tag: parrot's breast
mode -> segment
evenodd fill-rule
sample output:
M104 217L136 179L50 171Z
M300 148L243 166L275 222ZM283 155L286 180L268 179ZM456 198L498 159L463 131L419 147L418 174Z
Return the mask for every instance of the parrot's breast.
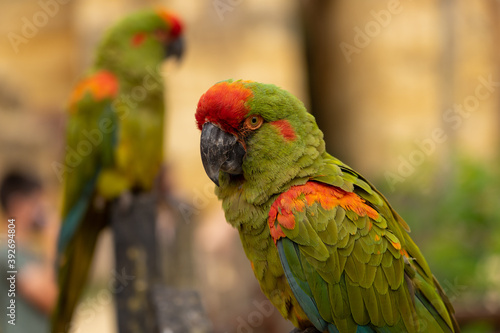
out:
M279 256L277 248L271 235L267 221L268 214L272 200L267 204L260 206L254 206L243 200L240 191L235 191L233 195L223 198L223 206L228 223L229 223L238 229L240 237L245 253L249 260L253 271L260 285L262 291L271 302L278 310L284 318L290 320L296 327L303 328L312 327L311 323L297 301L287 281ZM239 211L232 210L236 207ZM225 194L219 193L220 196Z
M130 108L129 112L124 114L120 122L116 154L116 171L125 177L132 187L139 187L143 189L148 190L152 188L153 182L160 169L163 157L163 134L164 118L163 101L158 101L157 106L147 105L139 105L135 108Z

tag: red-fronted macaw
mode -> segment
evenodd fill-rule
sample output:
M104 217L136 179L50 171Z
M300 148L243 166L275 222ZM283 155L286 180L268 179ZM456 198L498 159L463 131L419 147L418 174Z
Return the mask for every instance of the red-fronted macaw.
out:
M160 68L162 61L169 56L181 57L183 49L182 23L174 14L162 9L148 9L130 14L110 29L99 44L94 62L85 78L77 84L70 99L64 176L64 200L62 210L62 224L58 242L58 280L60 292L52 323L52 331L58 333L67 331L74 310L86 282L95 246L99 233L109 222L109 202L126 192L150 191L162 163L164 110L164 86Z
M318 331L331 333L378 332L459 332L453 309L443 290L432 274L422 254L410 237L408 225L394 210L380 192L354 170L326 152L322 133L312 116L298 99L286 91L272 85L248 81L236 81L229 80L215 84L200 98L196 112L196 123L201 132L201 156L206 173L217 186L215 191L222 204L227 221L238 230L243 247L262 290L282 315L300 329L315 327Z

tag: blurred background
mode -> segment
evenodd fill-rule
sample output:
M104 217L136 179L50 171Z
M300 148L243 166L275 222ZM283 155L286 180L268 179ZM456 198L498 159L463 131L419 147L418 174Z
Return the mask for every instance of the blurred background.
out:
M169 183L178 198L193 208L181 224L159 214L159 236L164 251L180 251L184 268L178 271L166 259L164 267L171 285L198 288L216 332L288 332L292 327L274 310L269 310L241 247L237 232L227 224L213 192L213 184L204 173L199 154L199 133L193 120L198 99L213 83L229 78L273 83L297 95L317 118L318 125L325 133L328 151L371 180L385 195L412 228L412 235L453 303L465 332L500 332L500 0L373 0L365 1L259 0L149 1L127 0L25 0L13 2L4 0L0 2L0 150L0 177L15 168L41 180L44 192L39 199L45 215L44 223L31 231L34 236L25 243L49 263L53 258L62 188L55 165L63 160L65 144L66 103L71 90L91 62L94 48L105 28L128 12L149 5L165 5L185 19L187 51L181 64L165 63L164 76L167 86L167 103L165 159ZM113 272L112 238L106 233L99 242L91 283L80 306L76 321L82 332L115 332L114 306L108 286ZM189 247L175 246L181 237ZM0 232L6 234L6 222Z

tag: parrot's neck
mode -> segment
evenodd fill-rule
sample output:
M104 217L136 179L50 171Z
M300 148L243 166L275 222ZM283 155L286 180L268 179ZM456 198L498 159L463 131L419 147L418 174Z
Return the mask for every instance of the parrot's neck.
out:
M95 66L94 71L105 70L109 71L117 77L119 84L119 95L118 99L121 103L133 108L142 107L156 109L160 108L163 113L163 104L157 105L158 101L163 103L164 85L163 78L160 70L161 68L159 64L156 68L151 67L139 68L131 68L123 69L115 65L116 66L108 66L104 67L100 66ZM149 106L146 104L154 102L154 105Z
M104 50L98 53L93 69L90 71L96 71L105 70L111 72L118 78L120 85L120 91L126 91L130 93L135 101L145 99L144 95L159 93L163 93L164 85L163 74L161 68L162 63L160 59L153 61L150 59L139 65L131 65L117 55L113 52L103 48Z
M160 67L159 64L157 68L152 68L128 69L125 71L115 71L120 83L121 90L130 92L133 98L138 99L144 99L141 96L158 93L163 93L164 87L163 78L160 71Z
M281 156L278 164L273 158L263 159L247 159L244 164L244 169L248 170L244 176L245 179L238 185L242 187L242 193L248 203L255 205L269 204L270 200L273 200L275 196L289 189L291 186L304 184L312 177L316 175L322 169L324 164L323 157L325 150L325 144L323 138L323 134L314 122L312 122L306 138L302 140L298 139L290 149L292 153Z

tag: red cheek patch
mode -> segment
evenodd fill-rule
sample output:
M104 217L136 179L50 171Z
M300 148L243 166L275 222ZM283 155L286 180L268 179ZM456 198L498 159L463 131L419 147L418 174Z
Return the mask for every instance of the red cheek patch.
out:
M274 126L278 129L285 140L286 141L292 141L296 139L296 134L293 128L288 121L283 119L284 120L279 120L271 122L270 124Z
M146 37L146 34L144 33L136 33L132 38L132 42L131 40L132 45L136 47L141 45L144 41Z

